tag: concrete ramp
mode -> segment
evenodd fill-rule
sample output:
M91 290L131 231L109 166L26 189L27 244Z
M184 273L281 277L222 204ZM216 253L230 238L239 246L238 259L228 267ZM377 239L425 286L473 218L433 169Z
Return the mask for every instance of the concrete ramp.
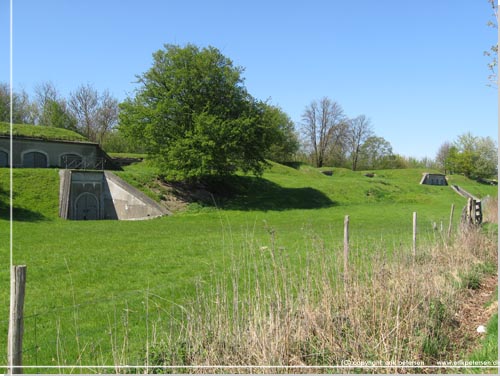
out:
M481 200L457 185L452 185L451 188L458 194L467 199L467 205L463 208L462 215L462 222L472 224L479 225L483 222L482 205Z
M172 215L169 211L137 189L124 181L113 173L108 171L107 170L104 174L107 185L107 190L109 193L109 201L113 203L113 207L116 213L116 219L123 220L135 220L148 219L166 215Z
M480 201L480 199L474 196L462 188L457 185L452 185L451 188L458 194L465 198L470 198L477 201Z
M61 218L76 220L96 220L107 219L130 220L140 220L149 219L171 214L168 210L111 172L72 170L60 170L61 179L60 186L60 201L59 214Z

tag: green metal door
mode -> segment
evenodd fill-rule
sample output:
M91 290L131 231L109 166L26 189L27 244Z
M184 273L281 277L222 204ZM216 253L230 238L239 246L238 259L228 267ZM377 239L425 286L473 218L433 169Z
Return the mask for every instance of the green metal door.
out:
M82 193L77 199L75 205L75 220L95 220L99 219L99 204L97 198L94 194L90 193Z

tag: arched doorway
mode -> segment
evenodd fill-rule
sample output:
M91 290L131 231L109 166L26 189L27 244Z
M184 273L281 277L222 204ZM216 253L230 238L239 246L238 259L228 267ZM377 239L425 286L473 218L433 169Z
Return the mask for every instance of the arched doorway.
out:
M23 167L32 168L46 168L48 165L47 160L47 156L44 154L40 152L34 151L26 153L23 156Z
M0 167L8 167L9 165L8 153L2 150L0 150Z
M95 220L99 219L99 203L96 195L86 192L78 196L75 202L75 218L73 219L80 220Z

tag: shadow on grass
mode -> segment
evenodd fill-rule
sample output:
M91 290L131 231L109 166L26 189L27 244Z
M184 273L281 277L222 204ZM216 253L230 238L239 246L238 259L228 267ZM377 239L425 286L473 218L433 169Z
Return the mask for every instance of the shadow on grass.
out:
M306 163L302 162L281 162L278 164L282 164L284 166L290 167L296 170L300 170L301 167L312 167L312 166Z
M279 185L268 180L261 178L246 176L234 176L223 179L212 179L205 182L209 190L214 196L216 202L204 202L205 205L212 206L216 204L220 207L231 210L260 210L264 211L271 210L309 209L328 208L337 204L320 191L309 187L295 188L286 188Z
M301 162L282 162L281 164L294 169L299 170L301 166L306 165L305 163Z
M28 209L14 206L13 209L13 217L14 221L29 222L35 222L44 220L48 220L45 216L38 212L33 211ZM9 193L0 186L0 219L8 220L10 219L9 200Z

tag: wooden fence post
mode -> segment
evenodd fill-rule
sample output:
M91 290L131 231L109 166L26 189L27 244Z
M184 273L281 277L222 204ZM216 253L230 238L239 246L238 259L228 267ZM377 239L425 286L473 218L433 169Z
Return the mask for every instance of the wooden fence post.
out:
M451 206L451 208L449 224L448 228L447 237L450 238L451 234L452 226L452 222L454 213L454 209L455 207L453 203Z
M349 217L347 214L344 219L344 279L347 279L348 271L348 267L349 247Z
M471 217L472 219L472 198L469 197L467 202L466 217L466 223L468 226L472 222Z
M417 232L417 212L413 212L413 239L412 237L413 242L413 246L412 248L414 258L416 255L416 250Z
M10 311L8 337L8 366L10 374L18 374L22 373L22 352L23 326L23 315L26 275L26 268L25 264L20 266L11 266L11 274L10 307Z

